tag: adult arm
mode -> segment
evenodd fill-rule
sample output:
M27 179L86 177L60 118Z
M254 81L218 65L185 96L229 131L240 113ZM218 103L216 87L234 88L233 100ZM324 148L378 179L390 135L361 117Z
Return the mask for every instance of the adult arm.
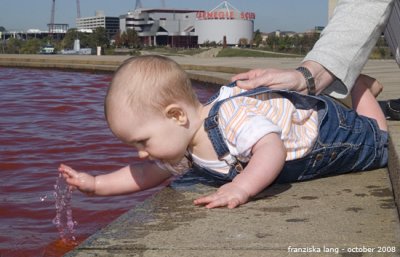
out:
M368 59L373 47L374 47L384 28L391 11L393 0L339 0L333 16L327 26L322 33L321 37L303 60L301 65L309 69L315 80L316 90L317 94L323 92L339 98L344 98L351 90L356 80ZM237 85L242 88L249 89L263 85L268 86L274 89L289 89L304 93L307 93L306 81L300 72L293 70L271 69L256 69L248 72L239 74L233 77L232 80L246 80L244 81L238 81Z
M367 61L372 50L384 29L392 8L393 0L339 0L333 15L327 26L323 31L320 38L304 59L302 65L310 69L316 80L319 91L326 88L325 92L337 97L342 98L349 94L356 80ZM327 86L331 83L323 77L330 72L344 84L335 81L328 89Z

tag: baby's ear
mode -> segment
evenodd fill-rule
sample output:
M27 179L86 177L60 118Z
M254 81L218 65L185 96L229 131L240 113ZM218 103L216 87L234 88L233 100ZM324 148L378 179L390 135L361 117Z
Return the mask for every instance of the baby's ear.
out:
M166 118L171 119L176 122L180 125L185 125L187 122L188 117L187 117L186 113L182 107L180 105L176 104L170 104L165 108L164 113L166 117Z

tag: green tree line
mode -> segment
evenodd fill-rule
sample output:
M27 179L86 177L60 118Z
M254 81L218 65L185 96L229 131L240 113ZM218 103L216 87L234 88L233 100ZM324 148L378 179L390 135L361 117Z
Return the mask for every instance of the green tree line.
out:
M54 46L56 52L66 49L73 49L75 39L79 39L81 48L90 48L94 49L98 46L101 46L104 50L124 47L129 48L136 48L140 47L140 40L135 30L129 29L121 34L118 33L110 40L107 35L105 28L99 27L91 33L83 33L74 28L68 30L64 37L61 39L56 39L50 36L41 39L35 38L24 39L12 38L6 39L8 40L1 39L0 53L13 54L35 54L40 52L41 48L46 45L50 45ZM2 27L0 26L1 32L7 31Z
M114 53L115 48L140 49L142 46L136 31L131 28L122 33L118 33L111 39L108 38L105 28L99 27L91 33L84 33L73 28L69 30L62 39L56 39L49 37L41 39L33 38L27 40L12 38L0 41L0 53L19 54L32 54L39 53L41 48L46 45L50 44L55 47L56 52L66 49L73 49L74 39L80 39L81 48L90 48L94 49L100 45L105 51L105 53ZM256 47L263 50L304 55L310 51L321 35L318 33L300 34L279 36L270 35L264 40L260 31L256 30L250 43L247 39L240 39L238 43L239 47ZM378 42L370 57L372 58L391 58L390 52L385 41L382 37ZM206 42L203 46L210 47L214 47L218 45L214 42ZM0 32L6 31L5 27L0 26Z
M260 31L258 30L254 32L253 44L254 46L270 51L303 55L307 54L313 47L314 45L320 37L320 33L312 33L289 35L280 36L270 35L264 41ZM391 54L387 44L383 36L378 40L376 45L371 54L370 58L380 59L385 58L391 58Z

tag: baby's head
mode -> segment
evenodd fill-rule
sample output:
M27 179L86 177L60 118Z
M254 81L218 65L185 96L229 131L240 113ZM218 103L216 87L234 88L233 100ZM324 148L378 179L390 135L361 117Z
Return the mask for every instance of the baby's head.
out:
M134 57L127 60L119 67L115 73L108 91L105 104L107 115L110 107L111 109L116 102L126 102L136 112L145 109L161 110L170 104L177 101L184 101L190 104L194 105L198 104L197 97L191 85L190 79L184 70L174 61L166 57L154 55L146 55L144 56Z
M166 57L154 55L146 55L144 56L134 57L127 60L116 70L107 94L105 101L105 115L111 129L116 116L127 115L133 115L137 117L147 118L151 115L161 114L166 107L174 103L180 102L190 106L196 106L200 105L189 78L185 71L174 61Z

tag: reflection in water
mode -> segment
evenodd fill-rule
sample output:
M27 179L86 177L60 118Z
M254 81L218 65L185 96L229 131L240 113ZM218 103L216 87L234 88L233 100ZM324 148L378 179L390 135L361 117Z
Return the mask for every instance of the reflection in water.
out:
M115 139L107 127L103 112L103 99L111 78L111 74L96 74L47 70L0 68L0 168L2 175L0 182L0 231L8 231L0 234L0 256L60 256L72 248L75 244L66 244L64 240L60 240L57 228L52 222L56 215L55 204L59 195L53 195L55 182L58 176L57 168L61 162L70 165L79 170L89 172L94 175L101 174L121 168L127 164L140 162L134 150ZM77 244L141 201L158 191L160 187L132 195L113 197L89 197L78 192L72 192L72 202L73 220L65 213L67 228L70 224L70 231L65 231L67 238L73 238ZM215 91L215 87L195 86L200 98L204 101ZM75 220L80 225L75 228Z

